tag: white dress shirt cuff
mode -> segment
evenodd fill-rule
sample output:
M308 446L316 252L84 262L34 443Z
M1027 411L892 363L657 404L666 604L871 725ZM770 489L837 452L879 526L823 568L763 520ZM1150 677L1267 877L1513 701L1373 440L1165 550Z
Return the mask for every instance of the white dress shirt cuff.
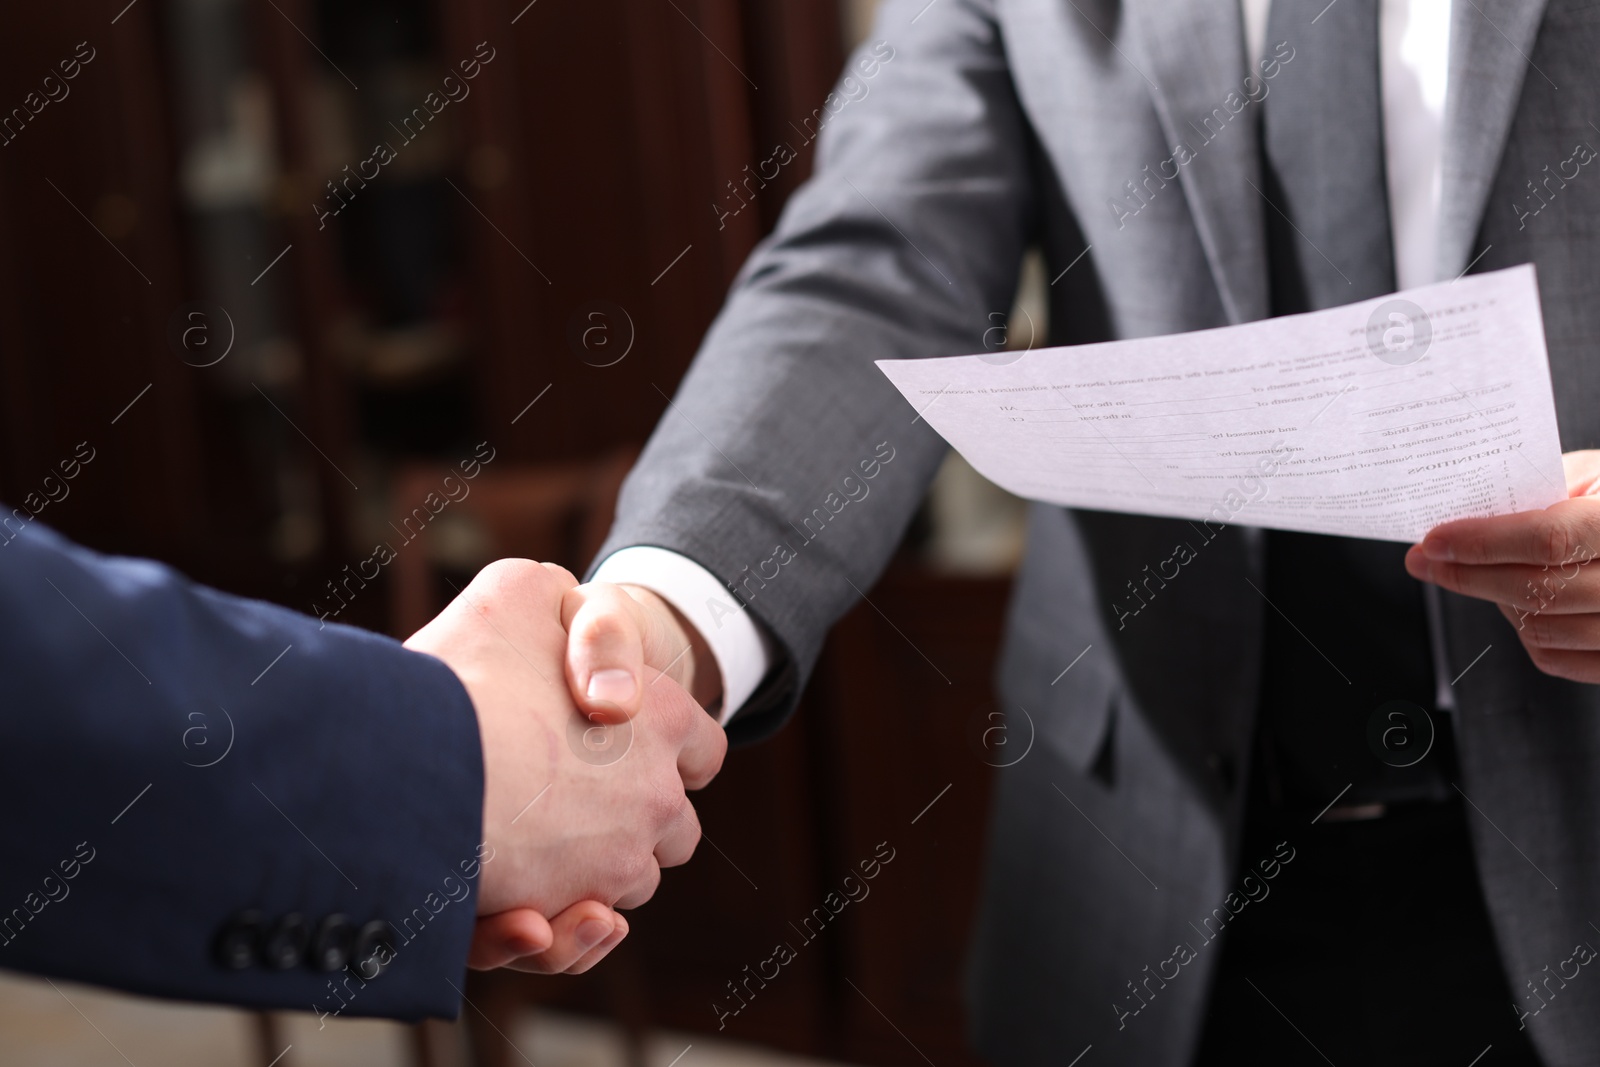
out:
M652 546L633 546L617 551L603 560L592 580L635 585L651 590L676 608L705 639L721 675L723 700L718 722L725 727L755 691L774 659L765 634L745 610L743 605L714 575L692 560L674 551Z

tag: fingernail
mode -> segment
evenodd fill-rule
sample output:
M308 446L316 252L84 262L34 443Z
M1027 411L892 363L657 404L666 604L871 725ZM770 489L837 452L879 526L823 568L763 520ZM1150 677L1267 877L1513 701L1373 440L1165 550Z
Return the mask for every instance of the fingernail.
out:
M589 949L600 943L613 932L613 926L601 920L591 919L581 923L575 933L577 943L583 949Z
M586 692L589 700L604 701L614 704L622 704L631 700L636 691L636 683L631 672L621 669L605 669L596 671L591 675Z
M1421 546L1424 555L1433 560L1448 562L1453 561L1455 557L1453 548L1448 542L1440 540L1425 540Z

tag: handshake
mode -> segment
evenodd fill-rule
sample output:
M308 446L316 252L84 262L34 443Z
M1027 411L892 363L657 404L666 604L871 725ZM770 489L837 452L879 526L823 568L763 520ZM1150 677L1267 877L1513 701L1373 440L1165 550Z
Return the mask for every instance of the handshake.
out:
M720 700L720 674L703 640L667 603L641 587L578 583L568 571L554 564L508 559L488 565L444 611L405 642L407 648L435 656L455 671L476 710L484 761L483 837L496 862L483 864L469 965L477 969L507 967L537 973L581 973L603 958L628 932L628 922L616 911L645 903L659 884L661 868L687 863L701 835L698 819L685 791L701 788L719 771L726 749L724 731L705 709Z

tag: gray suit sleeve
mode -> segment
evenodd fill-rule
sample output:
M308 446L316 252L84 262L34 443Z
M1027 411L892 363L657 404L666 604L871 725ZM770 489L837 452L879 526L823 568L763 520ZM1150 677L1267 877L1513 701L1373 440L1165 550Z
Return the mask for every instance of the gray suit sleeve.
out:
M960 354L981 350L985 333L1010 309L1035 206L1030 164L1033 143L1015 95L998 28L985 0L889 0L872 39L857 52L824 109L814 177L793 195L775 231L745 263L717 320L623 489L614 526L598 559L631 544L671 548L699 563L730 587L729 603L747 609L773 639L780 661L730 729L736 740L768 733L792 710L828 629L876 579L895 549L944 452L944 444L874 366L874 360ZM799 134L789 147L805 152Z

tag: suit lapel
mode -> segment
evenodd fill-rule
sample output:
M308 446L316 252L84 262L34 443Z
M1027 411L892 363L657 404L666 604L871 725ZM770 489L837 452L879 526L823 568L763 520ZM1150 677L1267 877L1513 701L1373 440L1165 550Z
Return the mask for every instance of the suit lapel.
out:
M1181 183L1230 321L1241 322L1265 317L1268 309L1263 213L1266 208L1259 192L1259 104L1250 103L1232 115L1226 102L1244 100L1243 81L1248 72L1240 10L1236 0L1127 0L1139 53L1131 58L1152 85L1154 103L1170 146L1187 145L1194 158L1180 167ZM1228 119L1223 124L1213 115L1218 111Z
M1473 247L1525 78L1544 78L1542 73L1528 68L1546 0L1455 0L1452 15L1449 82L1444 123L1441 196L1436 276L1440 281L1460 275L1484 249Z
M1258 116L1253 103L1228 123L1226 130L1208 140L1204 120L1240 87L1247 70L1238 4L1204 0L1126 0L1140 49L1135 59L1152 85L1154 102L1165 133L1173 145L1188 144L1196 157L1181 169L1181 182L1231 321L1247 321L1265 316L1268 308L1262 210L1267 210L1260 197ZM1452 16L1451 67L1443 143L1441 202L1436 276L1442 280L1460 274L1482 249L1473 246L1525 77L1544 77L1528 64L1547 0L1456 0Z

